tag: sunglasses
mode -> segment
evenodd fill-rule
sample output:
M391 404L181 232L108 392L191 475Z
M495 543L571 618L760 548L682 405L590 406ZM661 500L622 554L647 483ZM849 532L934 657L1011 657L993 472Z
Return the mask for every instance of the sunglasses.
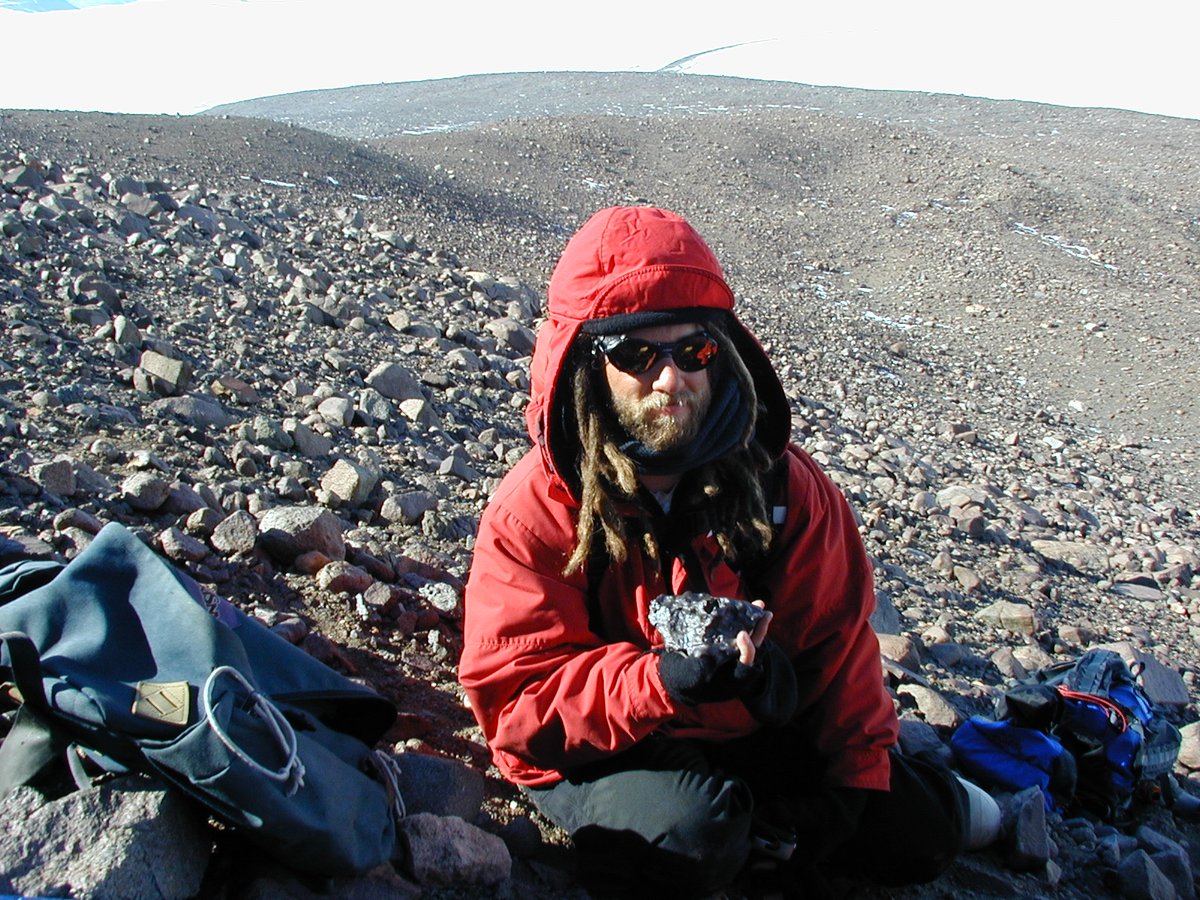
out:
M669 359L673 360L677 368L684 372L696 372L707 368L717 358L719 347L715 339L705 331L698 331L673 342L663 343L621 335L614 335L597 338L593 345L596 351L601 354L617 369L628 374L639 375L646 373L660 360Z

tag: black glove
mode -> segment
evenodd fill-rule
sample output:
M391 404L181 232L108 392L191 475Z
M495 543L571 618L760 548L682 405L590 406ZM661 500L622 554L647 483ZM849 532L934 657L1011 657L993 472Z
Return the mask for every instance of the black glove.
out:
M791 720L798 704L798 689L794 669L790 659L779 646L767 638L757 649L755 657L755 667L762 667L763 677L758 681L756 690L742 694L740 698L754 717L765 726L781 727Z
M662 652L660 659L660 676L664 686L675 700L690 704L727 701L738 698L745 692L753 692L763 677L763 669L755 665L746 666L735 657L720 661L709 655L693 656L678 651Z
M695 657L677 651L661 653L660 662L660 676L667 691L677 701L692 704L740 699L755 718L764 724L781 726L791 718L797 702L797 690L793 668L785 654L771 640L764 640L756 651L753 665L744 665L736 657L720 662L709 656Z

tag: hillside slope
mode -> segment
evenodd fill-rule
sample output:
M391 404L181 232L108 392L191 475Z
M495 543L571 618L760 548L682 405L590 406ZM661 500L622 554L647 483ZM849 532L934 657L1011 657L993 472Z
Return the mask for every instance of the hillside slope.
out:
M461 590L478 516L497 481L524 449L528 356L548 272L570 233L599 206L652 201L687 214L725 262L742 311L777 363L792 405L793 433L850 498L874 564L887 676L909 733L939 746L956 720L986 711L1013 676L1104 642L1144 659L1179 724L1196 721L1200 652L1200 527L1196 526L1195 315L1200 208L1195 194L1199 123L1112 112L950 98L804 88L780 109L776 86L719 80L724 100L679 104L663 85L708 89L675 76L569 76L507 76L489 85L507 95L584 100L561 115L502 119L450 132L398 135L397 88L381 86L371 118L385 138L339 137L293 123L222 115L182 118L39 112L0 112L0 374L0 555L12 544L70 558L105 521L119 521L249 613L396 700L404 715L387 740L393 748L455 757L490 775L485 827L513 837L505 828L529 808L496 774L454 676L461 635ZM1099 896L1118 891L1119 875L1096 832L1061 818L1050 822L1059 857L1031 873L1013 871L999 852L970 857L933 885L902 896ZM256 531L267 509L317 506L338 519L346 559L300 565L272 554ZM459 124L478 81L402 91ZM559 870L517 865L512 896L569 896ZM1199 847L1195 826L1155 809L1146 821ZM535 816L547 845L564 837ZM293 116L311 99L279 98Z
M903 334L907 341L992 375L1003 373L1033 396L1089 425L1154 449L1167 477L1180 470L1184 484L1195 483L1200 410L1195 407L1200 203L1192 186L1200 175L1200 122L1130 113L945 96L848 90L674 74L557 74L488 76L288 95L224 107L362 138L393 135L378 143L428 179L417 188L439 199L450 238L465 253L537 277L566 233L598 206L647 201L677 209L695 220L719 248L737 287L752 306L786 311L800 329L812 327L814 307L833 304ZM437 134L398 134L431 129L437 120L456 129ZM505 241L489 227L503 220Z

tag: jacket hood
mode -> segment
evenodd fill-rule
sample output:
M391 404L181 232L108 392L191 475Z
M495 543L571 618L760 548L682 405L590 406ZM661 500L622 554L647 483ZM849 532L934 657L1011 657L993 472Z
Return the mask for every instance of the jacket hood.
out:
M570 395L569 387L562 389L564 360L585 322L615 318L636 320L646 315L696 309L699 317L721 316L753 379L760 402L767 408L758 418L757 434L772 455L782 454L790 435L790 410L779 379L759 343L733 314L734 297L716 257L697 231L679 215L653 207L612 207L595 213L569 241L550 279L547 318L539 330L531 364L531 401L525 412L529 433L555 483L568 496L576 449L574 436L564 433L562 405Z

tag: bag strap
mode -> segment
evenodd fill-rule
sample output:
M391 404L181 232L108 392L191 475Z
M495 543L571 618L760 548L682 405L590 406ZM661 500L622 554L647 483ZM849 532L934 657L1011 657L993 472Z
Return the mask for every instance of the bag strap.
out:
M14 789L23 785L44 789L67 783L69 779L64 775L64 764L70 752L70 741L61 735L30 707L24 706L18 710L11 727L0 746L0 799L6 796Z
M1143 778L1154 778L1169 774L1173 769L1179 754L1182 739L1179 730L1171 723L1163 719L1156 719L1147 729L1146 739L1143 744Z
M1066 679L1067 687L1076 692L1099 695L1107 693L1115 673L1127 668L1122 657L1117 652L1101 649L1094 649L1084 653ZM1132 682L1132 676L1128 680Z
M49 708L42 683L42 674L39 651L28 636L21 632L0 632L0 649L6 649L13 681L21 695L22 703L41 712L47 712Z
M0 747L0 797L6 796L12 789L24 784L39 785L62 761L70 742L52 728L47 720L48 707L42 683L40 659L37 649L28 636L20 632L0 633L0 649L7 651L8 667L22 702L9 731Z

